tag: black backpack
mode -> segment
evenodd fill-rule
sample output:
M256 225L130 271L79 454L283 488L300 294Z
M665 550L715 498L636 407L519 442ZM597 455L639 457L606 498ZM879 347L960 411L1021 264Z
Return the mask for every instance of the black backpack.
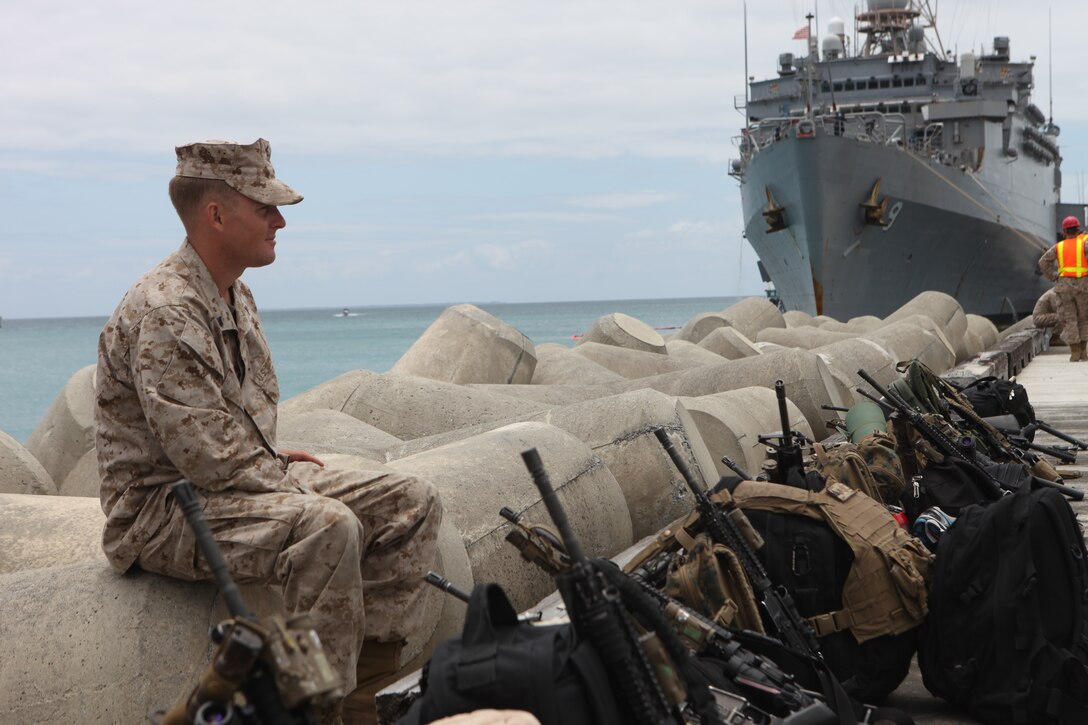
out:
M843 608L842 590L854 560L852 550L826 523L802 516L745 508L745 514L766 543L757 553L772 582L789 590L800 614L807 617ZM857 701L880 704L906 678L916 646L917 628L898 635L883 635L859 644L853 633L846 629L820 638L819 645L828 666L840 681L846 693Z
M1063 496L1053 489L1024 487L988 505L967 507L939 542L929 600L930 611L922 631L918 659L925 686L932 694L969 709L980 720L997 723L1088 723L1088 635L1084 626L1088 605L1088 552L1072 509Z
M994 501L997 496L988 478L975 467L957 458L947 457L942 463L931 462L916 476L910 481L900 501L909 524L913 523L920 513L931 507L939 507L946 515L956 518L965 507ZM984 465L985 471L998 480L1003 488L1016 489L1031 480L1031 471L1022 463L1002 463Z
M468 606L462 634L439 643L421 677L422 695L397 725L414 725L485 708L531 711L543 725L619 725L622 721L606 670L590 643L579 640L570 624L537 626L521 622L502 588L496 584L480 584L473 590Z
M1029 401L1027 392L1022 384L989 376L977 380L961 390L961 394L965 397L980 417L989 418L1004 415L1013 415L1021 429L1036 421L1034 409Z

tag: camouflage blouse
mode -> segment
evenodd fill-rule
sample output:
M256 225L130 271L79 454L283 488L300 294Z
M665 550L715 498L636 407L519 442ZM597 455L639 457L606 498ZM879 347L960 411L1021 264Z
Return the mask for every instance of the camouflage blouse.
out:
M169 485L185 477L205 491L231 489L251 492L300 490L275 451L276 407L280 390L251 292L240 279L232 285L234 308L221 298L209 271L188 241L130 288L100 335L97 369L95 423L102 506L107 518L102 545L113 566L126 571L167 517Z

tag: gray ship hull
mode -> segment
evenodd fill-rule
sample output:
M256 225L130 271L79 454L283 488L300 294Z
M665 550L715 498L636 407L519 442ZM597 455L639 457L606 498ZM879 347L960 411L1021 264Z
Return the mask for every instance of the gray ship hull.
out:
M812 138L786 138L760 150L747 165L741 185L746 236L766 268L785 308L844 319L862 315L885 316L922 291L935 289L956 297L966 311L1002 321L1025 316L1050 283L1037 271L1037 259L1053 242L1057 197L1054 167L1021 157L1013 163L992 159L973 172L934 162L900 147L835 136L821 130ZM866 224L863 204L879 179L878 199L886 201L882 225ZM767 189L784 214L786 228L770 233L763 213L768 208Z

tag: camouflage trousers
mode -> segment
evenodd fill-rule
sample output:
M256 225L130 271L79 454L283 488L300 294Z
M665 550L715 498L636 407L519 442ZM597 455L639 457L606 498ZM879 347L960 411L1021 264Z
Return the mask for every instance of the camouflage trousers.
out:
M1065 343L1071 345L1081 342L1088 341L1088 277L1082 278L1059 278L1054 288L1058 296L1058 315L1061 322L1061 337Z
M309 613L332 664L345 680L345 693L355 688L357 663L364 639L392 642L404 639L421 624L425 572L433 566L442 511L436 490L430 483L398 473L322 468L310 463L293 463L288 472L314 494L198 491L209 526L237 583L278 585L287 614ZM188 580L209 580L213 578L181 511L170 496L166 522L145 547L137 561L142 569Z

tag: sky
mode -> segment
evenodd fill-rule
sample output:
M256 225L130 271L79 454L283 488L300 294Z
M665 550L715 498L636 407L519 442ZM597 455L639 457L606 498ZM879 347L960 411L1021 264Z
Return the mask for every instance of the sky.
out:
M203 139L270 140L276 174L307 198L284 211L288 226L278 234L276 264L244 274L264 309L470 302L523 302L763 294L754 252L743 239L738 184L726 173L744 117L745 7L741 0L378 0L284 2L280 0L166 3L137 0L44 0L0 5L0 318L108 315L135 279L180 245L184 235L165 193L175 165L174 146ZM1079 1L945 0L936 4L944 47L960 52L989 48L995 35L1009 35L1014 59L1037 55L1035 102L1060 124L1066 201L1082 201L1088 158L1088 104L1082 43L1063 43L1062 27L1082 28L1088 12ZM804 53L804 43L791 38L814 11L822 30L833 15L852 19L855 4L839 1L764 0L747 4L747 73L758 78L773 76L779 52ZM1051 27L1057 28L1054 67L1049 63Z

